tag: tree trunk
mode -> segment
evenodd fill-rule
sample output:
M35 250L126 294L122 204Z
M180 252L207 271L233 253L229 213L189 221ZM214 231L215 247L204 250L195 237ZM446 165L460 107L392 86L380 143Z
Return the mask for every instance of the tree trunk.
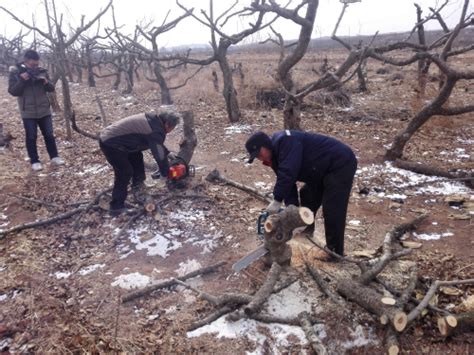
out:
M192 158L195 148L197 144L197 138L195 133L194 124L194 117L192 111L184 111L183 114L183 132L184 136L179 145L180 149L178 153L178 157L182 158L188 165Z
M153 68L154 74L159 86L160 86L161 102L162 105L172 105L173 103L169 89L166 81L162 74L160 65L158 62L154 62Z
M420 127L428 121L443 105L448 99L456 83L456 80L451 79L446 81L446 82L439 94L431 103L427 105L420 111L416 115L410 122L407 128L396 136L390 149L388 149L385 155L385 159L393 161L402 157L404 149L407 143Z
M82 66L79 64L74 67L76 67L77 77L77 82L82 84L83 80L82 77L83 75Z
M94 76L92 59L91 57L92 55L90 47L91 46L87 44L85 48L86 48L86 53L85 51L87 64L88 82L88 86L91 87L96 87L95 76Z
M239 122L241 114L238 103L236 90L235 90L232 76L232 72L225 54L222 54L218 59L219 64L223 75L223 95L225 100L229 121L232 123Z
M297 130L301 130L300 124L301 122L301 100L291 98L289 95L286 95L284 107L283 111L284 119L284 128L287 129Z

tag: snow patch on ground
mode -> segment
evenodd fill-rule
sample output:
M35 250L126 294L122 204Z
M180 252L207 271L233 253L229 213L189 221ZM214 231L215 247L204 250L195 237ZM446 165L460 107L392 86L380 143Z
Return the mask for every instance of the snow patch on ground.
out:
M184 211L184 210L179 209L174 212L171 212L168 216L170 220L173 220L183 222L193 222L201 220L204 220L205 218L204 212L200 210L196 210L192 209Z
M356 175L360 181L369 185L373 185L372 179L383 180L383 188L387 190L385 193L377 193L378 197L406 199L407 191L413 191L411 192L418 195L429 194L440 195L463 194L470 194L472 191L461 182L451 182L443 181L442 177L427 176L395 167L389 161L384 164L374 164L362 167L356 171Z
M151 279L149 276L143 275L138 272L133 272L135 273L125 274L117 276L111 284L111 286L118 286L124 289L128 289L141 288L146 286L150 283Z
M135 229L129 231L129 239L135 246L136 250L146 250L148 256L154 256L158 255L165 259L168 256L170 252L177 249L183 245L179 241L165 237L157 232L150 231L148 226L142 225Z
M317 299L316 295L312 295L307 294L307 289L303 288L300 282L295 282L289 287L276 294L272 294L268 299L266 306L267 312L271 315L278 317L289 318L297 317L301 312L305 311L311 313L311 303L302 301L305 299ZM314 289L310 292L314 293Z
M0 302L1 302L7 299L8 297L8 295L6 294L0 294Z
M82 176L86 175L93 174L93 175L101 173L107 170L109 170L109 166L108 165L98 164L94 164L96 165L92 165L85 169L80 172L77 172L76 175L78 176Z
M177 275L182 276L193 271L197 270L203 266L196 260L194 259L187 259L187 261L179 263L179 267L177 270Z
M232 125L224 128L225 134L228 135L235 134L248 133L252 132L252 128L250 125L236 124L237 125Z
M445 237L453 236L454 234L450 232L441 233L428 233L418 234L415 232L413 232L413 236L418 239L425 240L438 240Z
M105 264L94 264L96 265L92 265L82 268L79 272L80 275L84 276L97 270L97 269L105 267Z
M57 272L53 274L55 275L54 276L58 279L64 279L69 278L69 276L73 273L69 272Z
M236 322L229 322L225 320L226 316L223 316L210 324L187 333L188 338L198 337L204 334L216 334L217 339L226 338L240 338L245 337L256 343L256 351L247 354L264 354L264 344L266 349L272 354L279 354L286 353L285 348L292 345L296 342L287 340L289 336L296 337L300 344L308 344L303 330L299 327L277 324L266 324L258 322L254 320L242 319ZM265 333L269 333L274 340L269 344L265 344L267 339Z
M259 181L255 182L254 183L255 187L265 190L271 190L273 185L271 183L267 183Z
M355 329L350 331L350 336L353 339L342 343L342 347L347 350L350 349L367 346L368 345L378 345L379 342L374 333L372 329L365 330L361 325L357 325Z

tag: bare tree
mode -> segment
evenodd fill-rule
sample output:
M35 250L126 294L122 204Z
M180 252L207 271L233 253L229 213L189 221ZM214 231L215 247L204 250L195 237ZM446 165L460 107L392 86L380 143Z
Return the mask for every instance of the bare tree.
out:
M238 2L237 0L233 5L216 17L214 15L214 11L213 0L209 0L209 12L201 11L202 18L192 13L191 16L211 30L211 45L213 52L212 56L205 59L182 58L183 62L199 65L208 65L214 62L218 63L222 73L223 79L223 89L222 93L224 97L228 116L230 122L235 122L239 121L241 115L237 97L237 92L234 86L231 67L227 57L228 49L233 45L237 44L249 36L270 25L275 21L277 17L265 24L263 24L264 11L260 11L253 8L246 8L232 12ZM250 23L249 27L237 33L230 35L223 32L223 28L227 22L236 16L247 17L257 13L257 17L254 23ZM262 0L256 0L252 4L262 5L266 1ZM187 12L191 11L177 1L178 6Z

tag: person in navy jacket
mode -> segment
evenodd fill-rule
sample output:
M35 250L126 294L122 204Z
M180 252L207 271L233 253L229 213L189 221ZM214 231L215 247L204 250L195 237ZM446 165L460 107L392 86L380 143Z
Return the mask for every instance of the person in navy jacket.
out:
M255 158L262 161L264 165L271 167L277 176L273 192L273 200L265 210L271 214L278 213L283 202L286 206L291 205L304 206L310 208L315 214L322 204L325 229L326 243L329 249L342 256L344 252L344 235L348 202L357 165L357 160L351 148L345 144L331 137L320 134L290 130L276 132L270 137L263 132L256 132L246 141L246 148L250 156L248 163L252 163ZM306 183L298 193L297 181ZM323 259L330 260L326 254Z

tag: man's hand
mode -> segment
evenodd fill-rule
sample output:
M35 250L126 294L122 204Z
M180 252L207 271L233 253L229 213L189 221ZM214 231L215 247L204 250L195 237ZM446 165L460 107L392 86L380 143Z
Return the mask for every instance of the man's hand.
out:
M30 79L30 76L28 72L24 72L24 73L19 74L20 78L26 81Z
M274 214L278 213L281 207L282 204L283 203L275 200L273 200L267 207L265 210L266 211L270 214Z

